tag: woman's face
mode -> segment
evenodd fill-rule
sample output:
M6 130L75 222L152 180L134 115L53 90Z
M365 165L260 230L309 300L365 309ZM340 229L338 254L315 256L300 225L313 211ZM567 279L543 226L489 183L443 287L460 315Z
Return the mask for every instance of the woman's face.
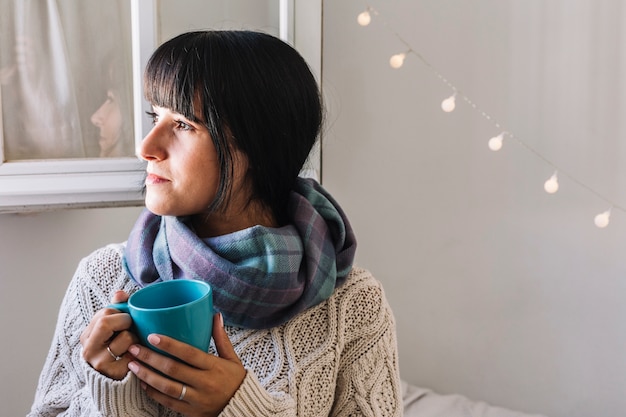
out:
M193 121L166 108L154 106L153 111L153 128L143 140L138 150L140 156L147 161L146 196L146 207L155 214L178 216L200 213L206 210L215 198L219 180L219 165L215 148L207 128L200 117Z
M100 157L115 156L122 156L120 151L117 146L119 142L122 126L123 119L120 107L119 99L113 91L109 90L105 101L91 117L91 121L100 131L99 143L100 149Z
M201 115L197 115L192 121L182 115L165 108L153 106L153 128L143 140L138 150L138 155L147 161L146 195L145 202L148 209L156 215L184 216L197 215L193 219L194 227L197 234L202 237L223 235L259 224L271 227L276 227L273 216L269 210L256 204L250 204L251 191L246 176L248 165L247 159L238 149L231 149L233 166L232 179L226 205L218 211L208 212L208 208L215 199L219 184L220 164L210 135Z

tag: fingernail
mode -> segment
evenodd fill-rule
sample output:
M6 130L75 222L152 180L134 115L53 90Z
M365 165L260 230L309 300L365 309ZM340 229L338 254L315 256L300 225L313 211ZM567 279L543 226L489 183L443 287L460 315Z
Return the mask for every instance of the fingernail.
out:
M134 345L133 345L128 348L128 352L135 356L137 356L138 355L140 350L138 346Z
M133 373L137 373L139 370L139 366L134 362L130 362L128 363L128 367Z
M224 322L222 313L221 312L217 314L220 316L218 317L220 325L223 329L224 325Z
M157 345L159 344L161 340L159 336L155 334L150 334L147 339L153 345Z

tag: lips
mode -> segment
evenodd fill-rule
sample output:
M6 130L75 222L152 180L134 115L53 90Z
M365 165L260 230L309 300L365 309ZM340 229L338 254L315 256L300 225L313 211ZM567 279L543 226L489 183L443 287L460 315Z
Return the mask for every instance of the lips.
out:
M146 185L152 185L165 183L170 181L168 179L164 178L152 173L151 173L147 175L145 182Z

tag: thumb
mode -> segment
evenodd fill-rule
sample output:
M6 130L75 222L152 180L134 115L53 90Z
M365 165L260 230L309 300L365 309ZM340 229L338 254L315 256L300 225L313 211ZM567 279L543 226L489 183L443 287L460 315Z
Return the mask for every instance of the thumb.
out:
M212 336L214 340L216 349L219 356L224 359L239 362L241 361L235 352L231 342L224 328L224 325L222 313L216 313L213 317L213 327Z
M111 303L119 303L124 302L128 300L129 296L127 293L121 290L117 290L113 295L111 299Z

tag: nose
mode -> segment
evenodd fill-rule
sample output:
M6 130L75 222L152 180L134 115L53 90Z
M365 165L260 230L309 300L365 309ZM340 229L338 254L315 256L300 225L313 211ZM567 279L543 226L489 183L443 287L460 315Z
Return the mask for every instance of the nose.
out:
M91 123L97 127L101 127L103 118L102 116L104 104L103 104L91 115L90 119Z
M163 145L164 133L158 123L147 133L147 134L137 148L137 156L147 161L159 161L165 159L167 154L165 147Z

